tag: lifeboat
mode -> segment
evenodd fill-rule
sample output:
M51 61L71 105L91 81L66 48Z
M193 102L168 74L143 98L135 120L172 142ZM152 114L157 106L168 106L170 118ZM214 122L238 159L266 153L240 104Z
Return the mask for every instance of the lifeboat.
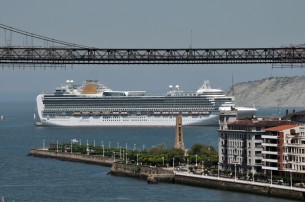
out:
M91 114L91 112L82 112L82 116L83 115L87 116Z
M74 112L73 115L76 116L80 116L81 114L81 112Z

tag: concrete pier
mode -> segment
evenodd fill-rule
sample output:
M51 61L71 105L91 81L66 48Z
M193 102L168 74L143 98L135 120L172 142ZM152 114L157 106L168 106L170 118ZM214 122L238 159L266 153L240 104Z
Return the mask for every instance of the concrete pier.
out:
M94 164L111 167L113 163L114 158L104 157L100 155L90 155L73 153L63 152L59 152L49 151L45 149L31 149L29 156L39 157L46 158L52 158L61 160L66 161L81 162L90 164Z

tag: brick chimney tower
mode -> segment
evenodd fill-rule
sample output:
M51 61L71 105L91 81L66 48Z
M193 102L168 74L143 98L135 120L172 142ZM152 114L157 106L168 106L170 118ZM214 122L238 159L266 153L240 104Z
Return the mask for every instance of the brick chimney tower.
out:
M175 143L174 148L176 148L180 149L185 150L184 141L183 129L182 124L182 118L181 116L177 116L176 119L176 128L175 139Z

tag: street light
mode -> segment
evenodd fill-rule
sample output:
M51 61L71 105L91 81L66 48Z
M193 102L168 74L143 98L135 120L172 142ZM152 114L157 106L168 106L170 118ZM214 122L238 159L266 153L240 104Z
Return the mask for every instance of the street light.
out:
M196 153L196 166L198 166L197 161L197 159L198 155Z
M85 145L87 145L86 149L87 153L88 156L89 154L89 146L88 141L87 139L87 144Z
M164 165L164 157L162 157L163 167Z
M128 161L128 153L126 151L126 165Z
M72 153L72 145L73 141L71 139L71 155Z
M137 155L137 166L138 164L138 153Z
M174 157L173 159L173 171L174 169Z
M120 160L122 156L122 154L121 156L122 148L120 145Z
M125 148L127 152L127 143L125 143Z
M220 163L218 161L218 180L219 178L219 167Z
M58 154L58 140L56 143L56 149L57 147L56 151Z
M113 152L114 160L113 162L115 162L115 152Z
M290 186L292 190L292 172L290 170Z
M236 163L234 164L235 166L235 182L236 180Z
M104 158L104 145L102 145L103 155Z
M271 187L272 185L272 169L271 171Z

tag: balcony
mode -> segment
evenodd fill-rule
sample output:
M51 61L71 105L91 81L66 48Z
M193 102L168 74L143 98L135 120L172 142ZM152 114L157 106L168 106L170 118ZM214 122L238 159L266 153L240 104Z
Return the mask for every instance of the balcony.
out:
M276 151L262 151L262 154L267 154L278 155L278 152Z
M262 139L278 139L278 137L277 136L267 135L262 135L262 137L261 135Z
M262 143L262 146L268 146L273 147L277 147L279 146L275 143Z
M278 170L278 168L276 167L262 166L262 169L265 170Z
M267 162L278 163L278 160L276 159L265 159L263 158L262 160L263 162Z

